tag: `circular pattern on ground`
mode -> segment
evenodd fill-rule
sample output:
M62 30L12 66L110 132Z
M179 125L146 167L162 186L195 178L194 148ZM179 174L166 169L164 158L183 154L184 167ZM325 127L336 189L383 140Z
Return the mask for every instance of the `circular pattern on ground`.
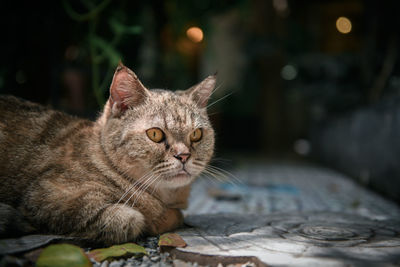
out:
M354 225L351 223L346 224L346 223L307 222L302 224L301 224L294 228L290 228L286 229L287 232L281 235L284 238L295 241L304 242L318 246L352 246L366 242L372 238L374 231L372 230L371 225Z
M338 228L340 227L324 226L311 226L305 225L307 226L303 226L299 231L299 234L304 235L302 236L308 237L319 240L334 241L342 241L352 239L356 237L358 237L356 233L348 229Z
M318 264L334 264L375 263L395 263L400 261L400 221L390 220L381 221L371 220L362 216L331 212L307 212L300 213L261 215L216 214L202 215L196 215L187 217L185 222L192 227L177 231L189 245L185 248L176 250L188 253L192 255L197 254L231 257L255 257L267 265L286 264L292 260L296 262L296 266Z

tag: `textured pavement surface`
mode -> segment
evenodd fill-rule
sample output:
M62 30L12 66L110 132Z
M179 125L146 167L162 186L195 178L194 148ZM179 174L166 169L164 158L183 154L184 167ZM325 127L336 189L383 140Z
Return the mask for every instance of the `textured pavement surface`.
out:
M354 183L350 178L331 170L310 165L281 163L271 163L245 166L232 173L236 178L229 182L212 182L201 179L194 185L189 208L186 212L186 228L177 231L189 245L185 248L174 249L171 253L178 258L188 261L196 261L203 265L213 265L252 262L256 265L263 266L393 266L400 265L400 210L397 205Z
M255 213L260 214L270 214L274 212L334 211L361 215L373 219L380 219L400 217L400 209L397 205L362 187L346 176L333 170L312 165L296 163L266 163L241 166L237 171L231 171L234 177L225 182L219 182L212 178L201 178L193 186L188 208L184 213L189 215L194 214L225 213L229 212L245 214Z

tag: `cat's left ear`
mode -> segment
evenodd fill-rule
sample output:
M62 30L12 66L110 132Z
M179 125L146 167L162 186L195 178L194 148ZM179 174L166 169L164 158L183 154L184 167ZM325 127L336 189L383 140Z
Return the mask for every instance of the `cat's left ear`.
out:
M208 101L210 97L211 96L216 84L216 74L209 76L203 80L203 81L198 84L193 86L185 91L184 94L188 95L200 108L206 108L207 106Z
M144 102L146 98L149 94L147 89L143 85L138 78L134 72L120 62L114 74L112 82L110 88L110 92L109 103L111 111L114 115L118 115L122 114L125 110L129 108L140 104Z

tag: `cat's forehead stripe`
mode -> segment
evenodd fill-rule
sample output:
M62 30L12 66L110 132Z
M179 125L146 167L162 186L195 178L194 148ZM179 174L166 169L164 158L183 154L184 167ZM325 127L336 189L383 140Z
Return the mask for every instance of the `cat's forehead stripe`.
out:
M192 102L187 99L177 95L172 92L157 90L152 90L153 95L148 101L146 106L139 108L135 115L135 118L139 118L143 116L148 118L148 127L159 127L171 132L177 133L188 132L198 128L202 128L209 127L208 117Z
M169 113L163 112L164 125L166 129L171 130L181 129L188 128L193 125L193 121L192 120L188 121L188 118L193 118L190 116L188 116L189 111L183 110L174 110L171 112L167 112Z

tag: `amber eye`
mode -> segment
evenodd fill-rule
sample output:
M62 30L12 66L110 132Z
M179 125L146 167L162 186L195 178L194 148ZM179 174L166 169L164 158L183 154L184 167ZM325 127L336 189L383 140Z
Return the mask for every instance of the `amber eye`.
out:
M202 129L198 128L197 129L193 131L190 135L190 140L193 142L197 142L201 140L202 136Z
M165 136L164 132L161 129L157 128L151 128L146 131L146 133L149 138L150 139L155 142L158 143L164 140Z

